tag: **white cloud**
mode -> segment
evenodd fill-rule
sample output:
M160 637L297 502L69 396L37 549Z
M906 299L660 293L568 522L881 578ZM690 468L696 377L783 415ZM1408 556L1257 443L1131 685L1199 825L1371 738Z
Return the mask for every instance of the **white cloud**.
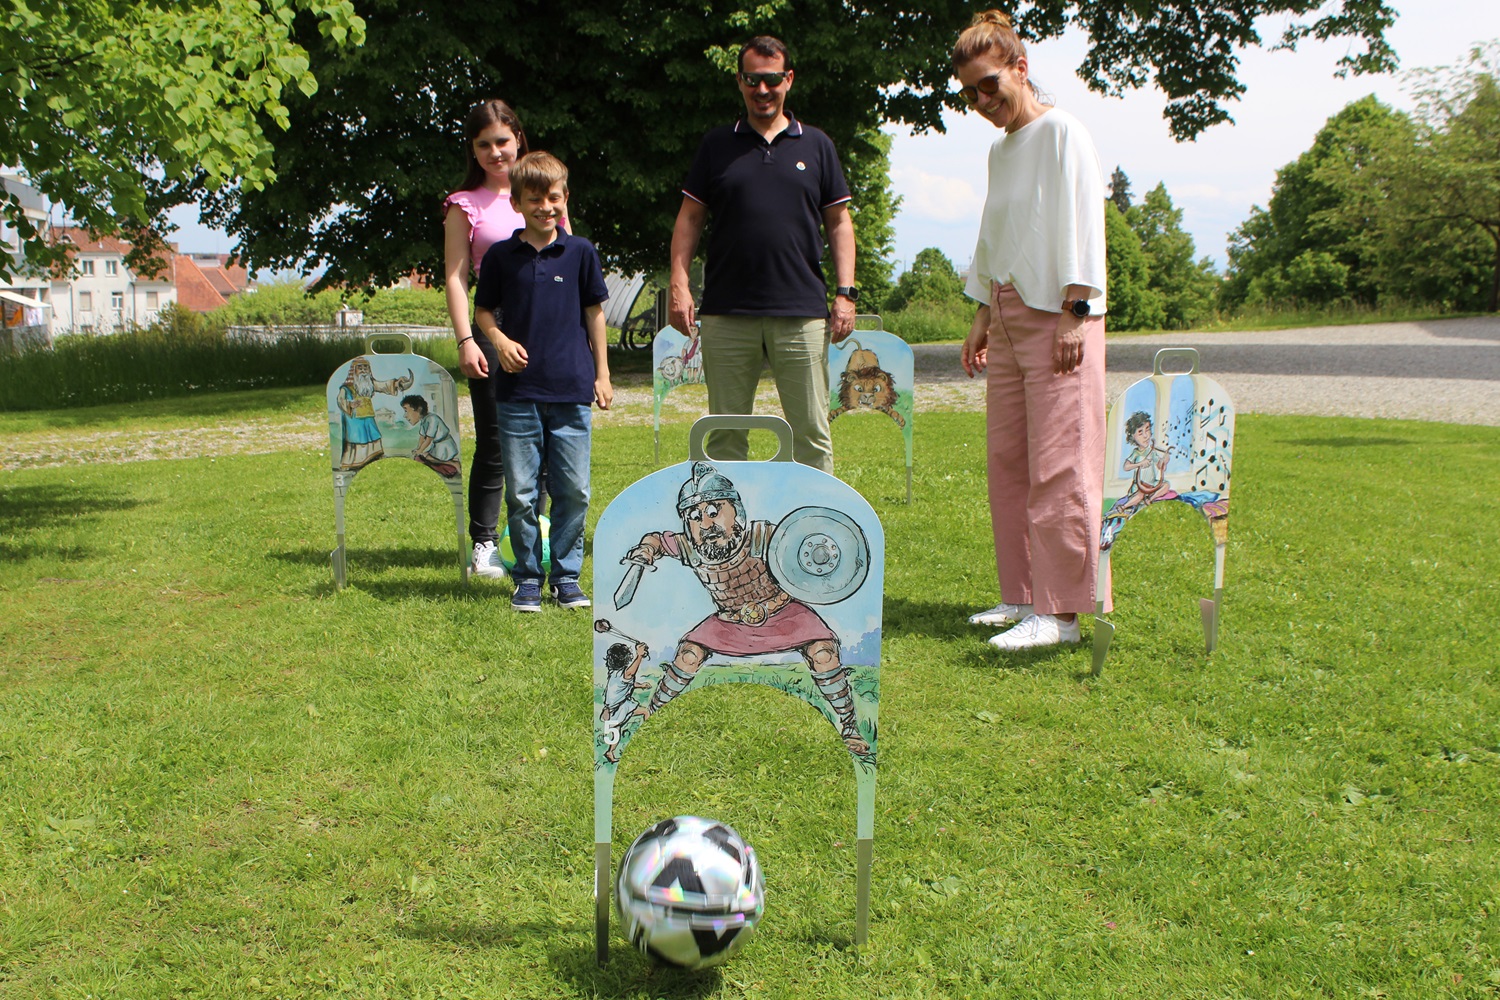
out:
M891 169L892 188L903 200L899 213L910 218L946 223L976 220L983 206L983 197L969 180L930 173L921 169L908 167Z

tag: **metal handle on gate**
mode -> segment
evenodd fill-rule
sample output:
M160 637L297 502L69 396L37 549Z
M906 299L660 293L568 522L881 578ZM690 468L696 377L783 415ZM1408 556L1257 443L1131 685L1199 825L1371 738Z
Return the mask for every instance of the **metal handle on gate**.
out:
M790 425L782 417L771 415L740 415L722 414L704 416L695 421L690 430L689 439L689 449L690 459L696 461L702 460L715 461L705 452L704 443L707 434L715 430L769 430L778 438L778 451L768 462L793 462L792 431Z
M369 334L364 339L366 354L412 354L412 339L409 334L393 332L379 332ZM378 351L374 348L377 343L392 341L400 343L401 351Z
M1198 374L1199 370L1199 353L1196 348L1188 347L1166 347L1158 350L1154 355L1153 368L1154 375L1160 376L1165 375ZM1164 363L1173 360L1180 360L1190 365L1187 371L1164 371Z

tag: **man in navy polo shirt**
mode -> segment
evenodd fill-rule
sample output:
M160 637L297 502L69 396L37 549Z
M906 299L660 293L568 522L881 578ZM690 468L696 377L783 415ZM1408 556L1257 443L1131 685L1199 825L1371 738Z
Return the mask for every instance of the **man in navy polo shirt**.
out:
M524 228L490 247L483 258L475 298L475 324L496 346L501 370L491 371L504 468L508 527L515 556L513 610L537 612L541 605L542 543L537 502L539 472L545 458L551 495L551 594L562 607L587 607L591 603L578 584L584 549L584 529L590 491L591 403L608 410L613 398L606 348L606 328L601 304L608 296L597 251L585 238L569 235L558 226L567 209L567 167L547 152L530 152L510 168L511 204L523 216ZM503 332L496 315L504 317Z
M746 109L745 117L706 134L687 178L671 244L670 321L680 331L695 336L695 310L689 285L689 267L706 223L710 220L701 320L701 348L711 414L751 414L762 367L768 358L783 410L792 428L794 460L832 473L827 367L828 344L842 341L853 329L855 314L855 238L848 206L851 196L833 144L821 130L800 124L784 106L794 78L787 46L772 36L757 36L741 47L737 80ZM718 431L711 439L709 453L722 460L743 460L748 457L748 432ZM820 263L826 233L838 286L831 318Z

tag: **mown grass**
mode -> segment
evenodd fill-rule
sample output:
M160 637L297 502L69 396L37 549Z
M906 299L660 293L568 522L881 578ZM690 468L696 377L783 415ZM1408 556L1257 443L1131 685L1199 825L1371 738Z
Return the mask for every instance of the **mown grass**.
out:
M854 800L849 761L830 727L808 706L757 688L717 687L693 694L649 722L624 758L616 788L615 855L651 820L694 811L732 822L756 845L768 873L768 913L758 938L723 970L695 976L654 969L616 938L609 966L592 963L590 616L551 608L523 620L509 611L505 585L458 585L451 507L435 476L411 463L383 462L361 475L349 497L350 589L331 589L332 505L326 454L279 454L0 473L0 997L1475 997L1500 988L1495 804L1500 785L1493 496L1500 485L1500 430L1384 421L1241 416L1221 649L1205 656L1195 603L1212 585L1208 530L1187 510L1155 509L1134 520L1115 550L1118 637L1102 678L1090 678L1084 649L995 657L963 616L995 599L978 414L918 414L916 501L906 506L898 433L875 421L834 425L840 470L881 512L888 552L872 939L853 951ZM595 508L651 468L651 429L611 427L596 435ZM683 453L686 425L664 428L663 455Z

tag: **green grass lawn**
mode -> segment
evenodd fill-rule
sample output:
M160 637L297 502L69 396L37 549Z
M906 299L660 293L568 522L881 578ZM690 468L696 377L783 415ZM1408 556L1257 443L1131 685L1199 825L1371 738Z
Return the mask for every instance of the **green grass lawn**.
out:
M617 936L606 968L593 961L590 614L550 608L524 619L510 612L508 584L459 585L452 507L436 476L410 462L384 461L361 475L348 498L349 590L332 589L333 505L326 450L0 472L0 998L1004 997L1475 997L1500 993L1500 687L1495 676L1500 429L1384 421L1240 416L1221 647L1205 656L1195 599L1211 595L1212 545L1204 522L1173 504L1135 518L1115 549L1117 637L1102 678L1090 677L1087 649L993 656L964 616L996 600L979 413L918 413L915 503L906 504L899 432L880 421L842 421L833 427L840 471L882 514L888 551L872 925L868 946L854 950L854 791L850 761L830 726L809 706L758 687L716 687L692 694L651 720L627 750L616 785L615 856L651 821L689 811L731 822L758 848L769 884L765 921L744 954L700 976L653 968ZM320 395L277 390L260 397L154 403L128 417L174 431L204 420L271 420ZM595 436L595 509L653 467L650 427L609 427ZM5 416L0 432L112 424L103 410ZM684 454L687 426L664 427L663 455Z

